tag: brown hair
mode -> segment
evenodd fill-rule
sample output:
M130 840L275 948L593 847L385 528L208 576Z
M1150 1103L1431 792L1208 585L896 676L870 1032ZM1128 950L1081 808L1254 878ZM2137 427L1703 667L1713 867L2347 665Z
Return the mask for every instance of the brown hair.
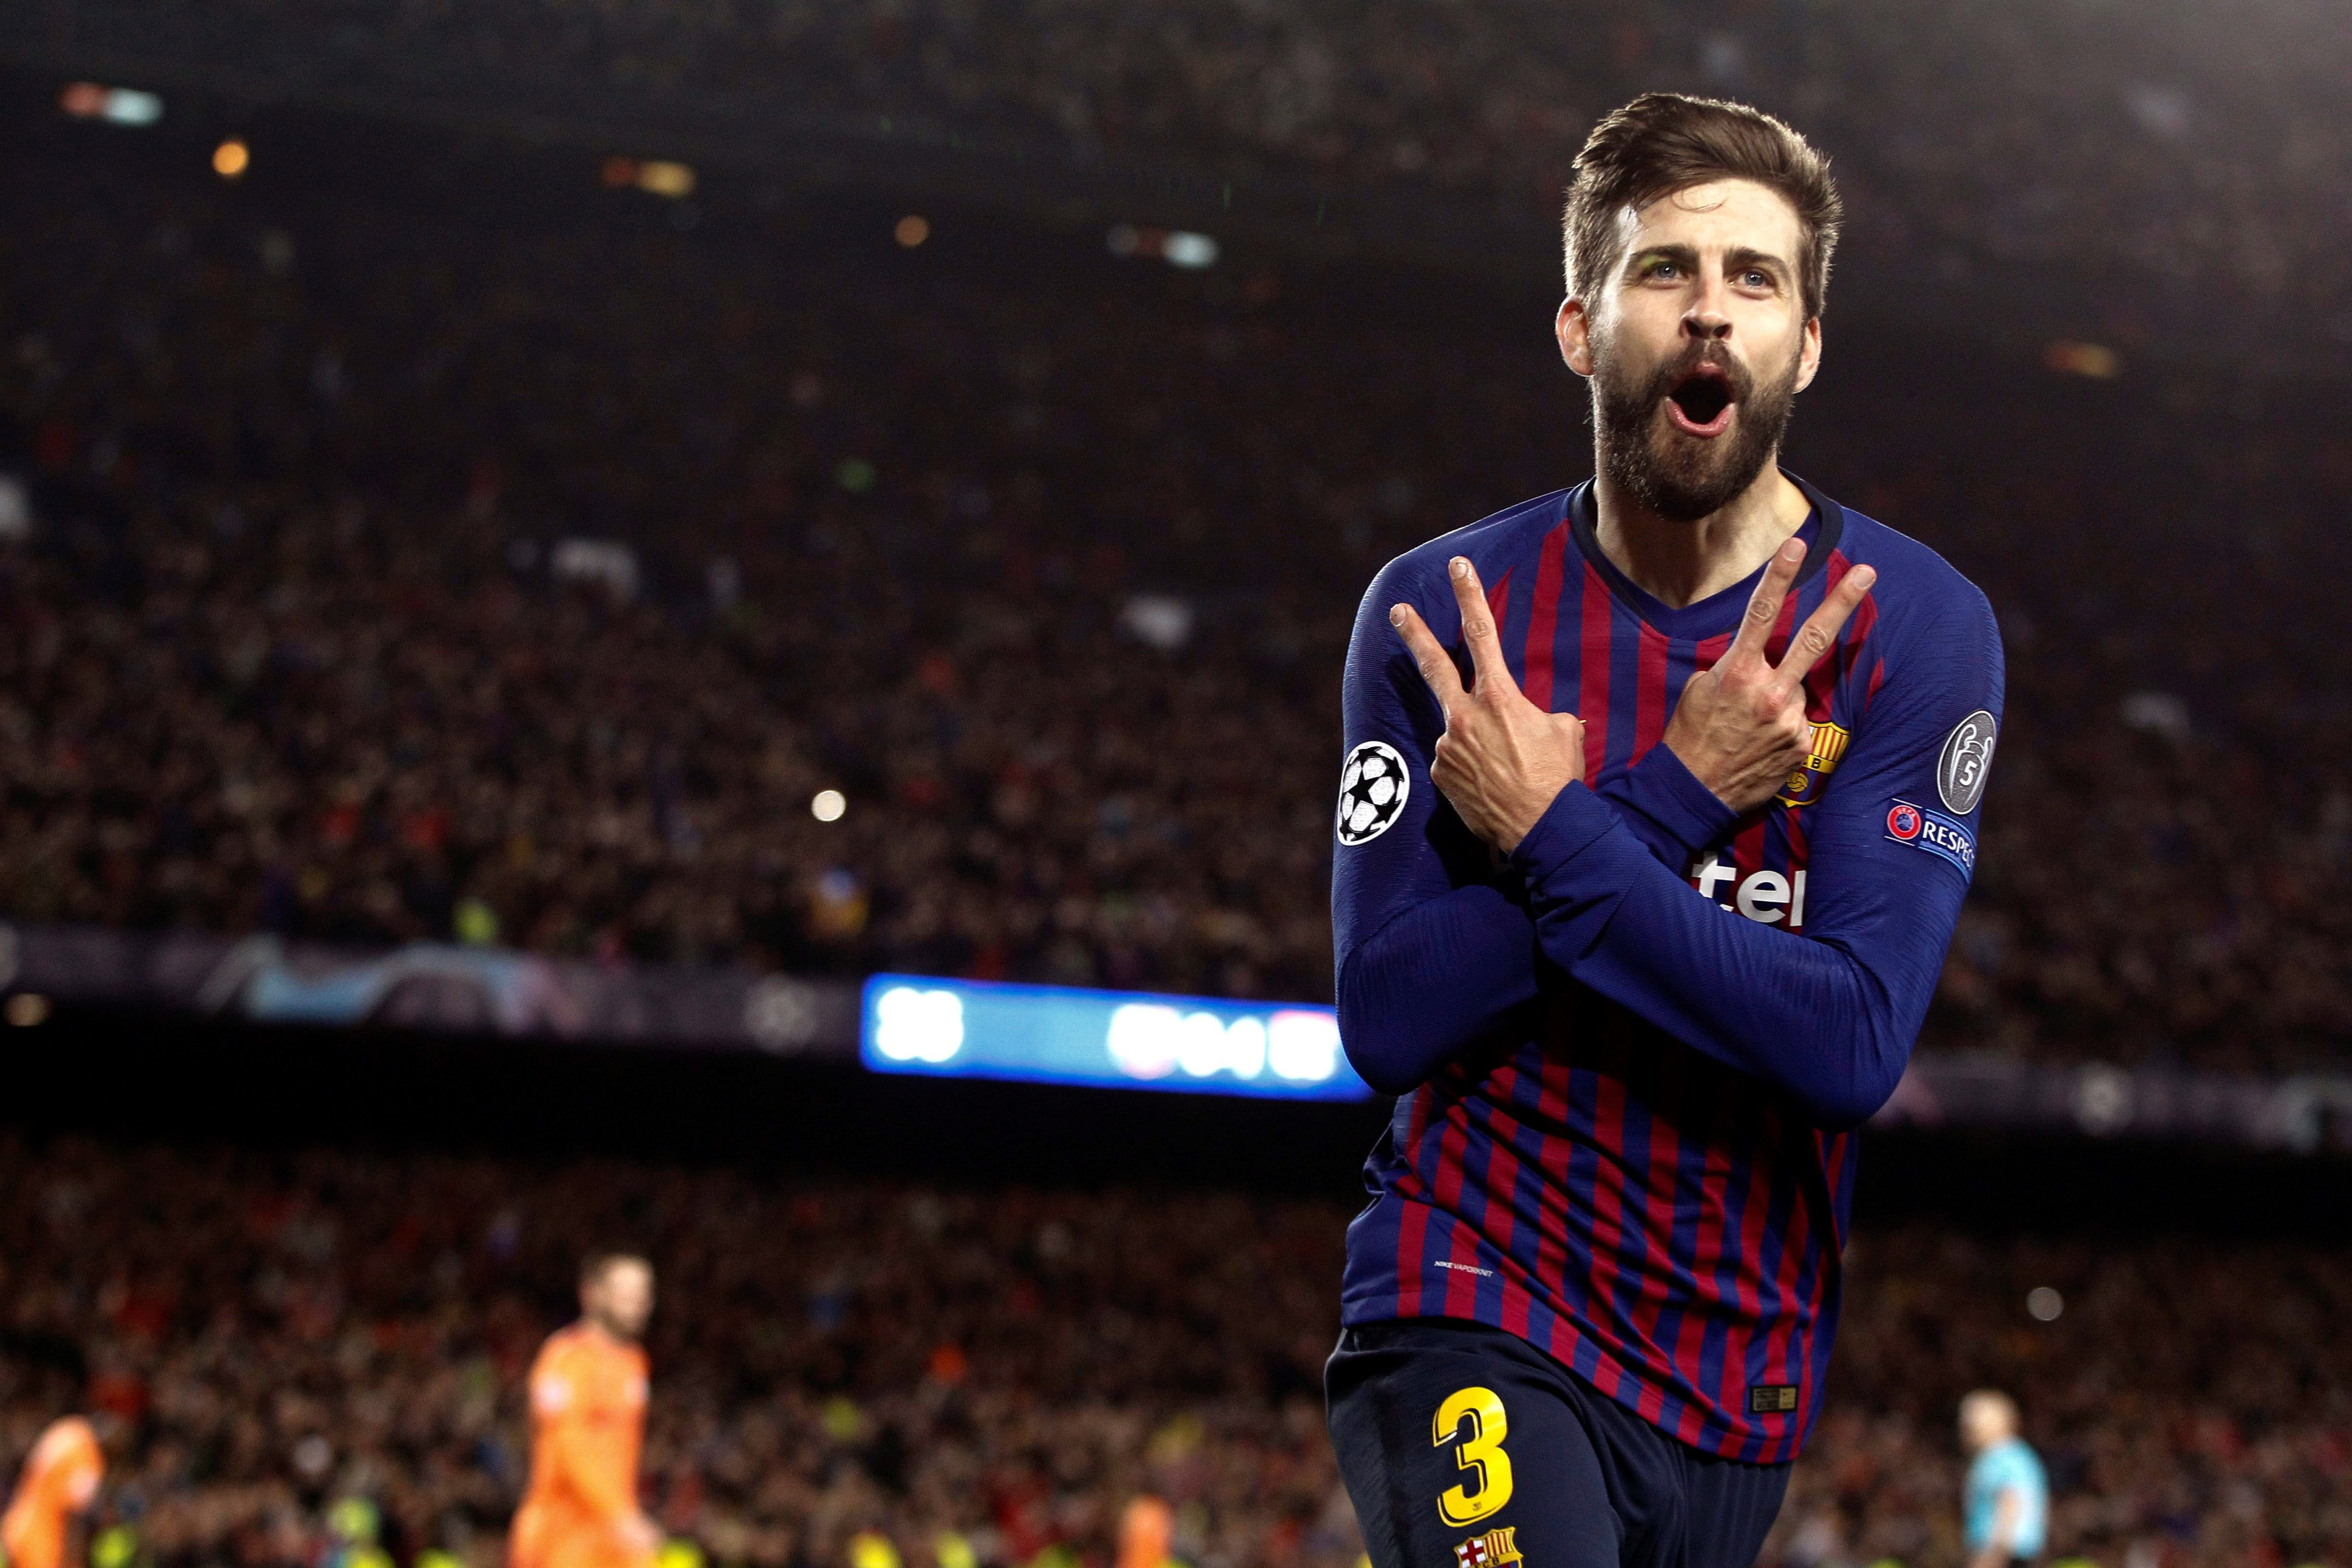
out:
M1614 243L1617 214L1695 185L1726 178L1751 180L1781 194L1797 214L1802 245L1799 266L1805 316L1820 316L1843 210L1826 159L1784 121L1745 105L1673 93L1653 92L1641 95L1599 121L1576 159L1563 220L1567 278L1570 294L1590 300L1616 260Z

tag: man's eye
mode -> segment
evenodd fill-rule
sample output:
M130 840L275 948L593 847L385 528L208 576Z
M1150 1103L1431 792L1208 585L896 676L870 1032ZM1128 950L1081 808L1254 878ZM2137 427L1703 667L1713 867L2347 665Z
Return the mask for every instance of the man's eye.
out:
M1749 270L1742 275L1742 281L1748 287L1759 288L1769 288L1773 282L1769 276L1755 270Z
M1667 277L1678 273L1679 269L1675 263L1664 262L1651 263L1648 272L1650 277Z

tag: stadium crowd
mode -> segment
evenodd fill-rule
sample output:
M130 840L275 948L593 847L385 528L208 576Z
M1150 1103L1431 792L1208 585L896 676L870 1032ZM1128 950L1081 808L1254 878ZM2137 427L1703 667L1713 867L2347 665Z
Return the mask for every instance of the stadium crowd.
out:
M16 1464L41 1424L84 1396L127 1424L98 1519L125 1568L312 1568L357 1544L330 1528L341 1499L370 1502L398 1568L432 1551L496 1568L524 1465L522 1375L541 1336L564 1321L577 1258L609 1243L648 1245L660 1275L644 1503L659 1522L727 1568L840 1568L854 1534L879 1531L908 1563L1106 1568L1119 1510L1148 1491L1176 1509L1175 1556L1196 1568L1347 1568L1361 1550L1322 1429L1318 1366L1331 1342L1341 1208L1223 1196L946 1191L893 1184L816 1183L590 1160L555 1165L430 1155L235 1153L9 1137L0 1151L0 1466ZM1851 1290L1829 1404L1763 1561L1793 1568L1895 1560L1914 1568L1956 1566L1959 1458L1950 1425L1958 1395L1985 1382L2016 1387L2055 1483L2053 1552L2116 1568L2342 1563L2352 1551L2352 1259L2338 1249L2238 1242L1993 1243L1922 1228L1864 1235L1847 1253ZM2060 1313L2028 1314L2033 1290L2059 1291Z
M2220 12L2180 0L2135 7L2127 27L2099 7L1917 6L1887 0L1769 5L1487 4L1410 6L1343 1L1192 0L1150 7L1054 0L982 7L964 0L726 4L707 0L500 0L489 5L412 4L366 14L292 0L198 5L65 0L5 23L43 50L68 37L92 50L290 90L467 105L478 114L599 112L729 124L735 141L817 121L942 141L992 137L1013 147L1193 166L1331 190L1396 189L1540 218L1554 212L1568 164L1592 119L1646 87L1735 94L1800 120L1840 162L1864 246L1927 267L1945 286L1988 263L2079 268L2115 309L2111 326L2158 343L2174 311L2196 305L2210 332L2316 309L2339 342L2352 329L2340 302L2345 268L2333 219L2352 194L2352 143L2335 102L2352 59L2333 12L2279 0Z
M493 227L350 197L272 209L238 193L27 157L0 243L0 912L14 919L257 930L365 942L438 937L637 961L947 972L1312 998L1330 994L1327 870L1339 664L1357 593L1389 553L1585 471L1580 393L1543 340L1442 300L1367 324L1270 272L1236 281L1070 260L1063 276L777 232L748 245L583 218ZM1791 462L1838 496L1935 543L1986 587L2005 618L2011 691L1979 876L1930 1030L1936 1043L2251 1069L2331 1062L2352 1028L2352 764L2346 684L2326 645L2352 443L2299 399L2151 372L2110 384L1859 340L1809 397ZM846 796L838 821L810 813L822 789Z

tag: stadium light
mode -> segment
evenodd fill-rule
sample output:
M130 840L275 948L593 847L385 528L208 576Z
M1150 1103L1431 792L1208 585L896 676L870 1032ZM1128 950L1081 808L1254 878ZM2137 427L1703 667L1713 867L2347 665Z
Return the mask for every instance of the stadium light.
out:
M2104 345L2080 340L2062 340L2049 344L2044 350L2043 358L2046 368L2057 372L2100 380L2114 379L2122 372L2122 360L2116 350Z
M0 543L20 543L31 537L34 526L34 515L30 492L23 480L13 475L0 472Z
M570 537L557 543L550 558L550 570L556 579L601 586L618 602L634 599L641 578L635 552L628 546L615 541Z
M64 112L75 118L98 120L126 126L147 126L159 121L163 113L163 101L158 95L142 90L79 81L68 84L59 93L59 106Z
M639 188L655 194L673 199L681 199L690 194L695 188L697 176L691 167L680 162L656 160L646 162L640 166L637 182Z
M1171 265L1187 268L1205 268L1214 266L1219 255L1219 247L1215 239L1204 235L1182 231L1173 231L1167 235L1163 247L1163 255Z
M1188 231L1165 230L1121 224L1111 228L1107 235L1107 248L1118 258L1140 257L1163 259L1172 266L1194 270L1213 267L1221 255L1221 246L1213 236Z
M910 249L922 246L930 235L930 226L927 219L919 214L908 214L898 221L894 228L894 238L900 246Z
M1165 653L1180 650L1191 637L1196 622L1193 605L1181 596L1145 593L1130 596L1119 613L1119 624L1130 636Z
M670 199L684 199L695 191L698 176L690 165L672 161L643 160L616 154L605 159L600 168L601 182L614 190L633 188Z
M241 177L249 166L251 154L247 144L240 139L231 138L220 142L213 153L212 165L215 172L225 179L234 180Z
M819 821L828 823L839 821L845 814L846 803L845 795L838 789L827 789L819 791L812 798L810 808L812 815Z

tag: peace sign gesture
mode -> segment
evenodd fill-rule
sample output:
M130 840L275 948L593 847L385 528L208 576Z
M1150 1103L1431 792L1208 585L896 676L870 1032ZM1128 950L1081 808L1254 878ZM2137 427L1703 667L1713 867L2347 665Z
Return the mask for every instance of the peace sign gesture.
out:
M1454 557L1449 568L1474 671L1474 686L1465 689L1453 660L1411 605L1399 602L1389 614L1444 713L1446 725L1431 766L1431 778L1475 835L1507 853L1515 849L1565 786L1584 777L1582 722L1573 715L1549 713L1528 701L1510 674L1475 569L1466 558Z
M1766 646L1806 555L1805 544L1794 538L1780 546L1755 590L1731 647L1712 668L1686 681L1663 737L1664 744L1724 805L1742 815L1768 802L1810 756L1813 729L1805 714L1803 680L1825 653L1875 581L1875 570L1864 564L1847 571L1791 639L1778 666L1768 662Z
M1864 564L1846 572L1790 641L1779 664L1769 662L1766 648L1807 552L1803 542L1791 538L1778 549L1757 585L1731 647L1713 667L1687 680L1662 739L1694 775L1731 810L1743 815L1769 801L1810 755L1812 726L1806 717L1803 684L1875 582L1875 570ZM1561 788L1584 777L1583 725L1575 716L1548 713L1525 699L1509 673L1475 568L1457 556L1449 568L1473 666L1474 685L1465 689L1453 660L1410 604L1399 603L1390 614L1447 719L1431 768L1432 779L1477 836L1508 853L1532 828Z

